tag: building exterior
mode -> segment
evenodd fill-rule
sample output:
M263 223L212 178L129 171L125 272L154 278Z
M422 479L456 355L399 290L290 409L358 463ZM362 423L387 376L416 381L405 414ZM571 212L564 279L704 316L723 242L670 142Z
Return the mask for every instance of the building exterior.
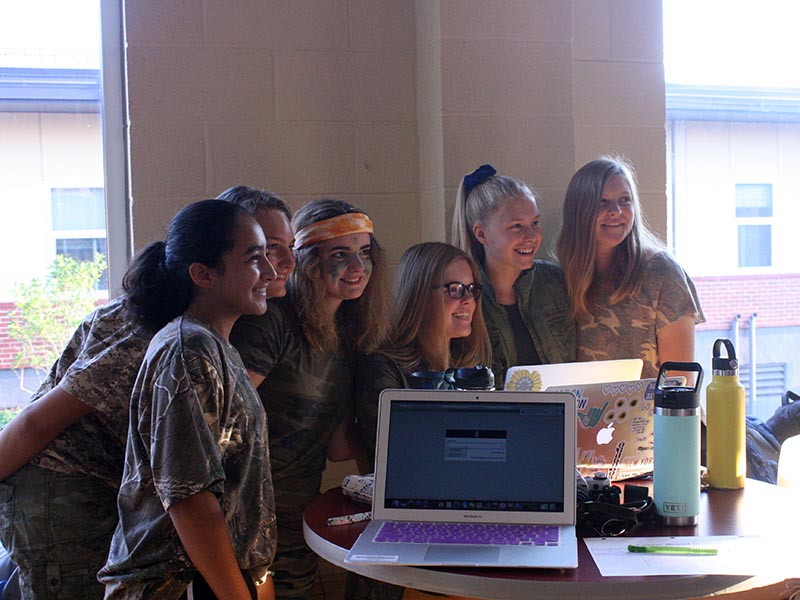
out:
M765 418L772 414L786 389L800 390L800 270L796 257L797 234L794 227L800 216L800 178L800 90L667 85L667 136L673 216L672 241L677 259L694 278L708 321L697 330L696 356L704 364L710 381L711 349L715 338L726 337L735 342L742 369L740 376L748 391L748 413ZM756 396L750 394L753 361L756 365Z
M0 66L0 199L3 217L0 221L0 256L4 256L0 282L0 405L22 404L38 385L40 374L28 370L20 381L19 373L11 372L18 346L8 336L9 314L14 308L13 286L46 275L55 255L61 254L82 260L93 260L98 253L106 254L106 237L100 72L97 68L73 68L93 61L91 56L54 56L47 52L16 56L8 52L0 57L0 65L17 63L29 65L24 67ZM98 283L98 301L106 300L108 283L106 276Z

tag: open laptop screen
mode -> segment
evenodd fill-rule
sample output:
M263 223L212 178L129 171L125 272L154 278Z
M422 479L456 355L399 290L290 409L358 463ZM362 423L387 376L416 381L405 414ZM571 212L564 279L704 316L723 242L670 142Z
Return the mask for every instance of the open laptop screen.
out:
M400 509L535 512L564 512L565 485L565 406L563 402L516 402L402 401L396 400L391 403L389 424L384 508Z

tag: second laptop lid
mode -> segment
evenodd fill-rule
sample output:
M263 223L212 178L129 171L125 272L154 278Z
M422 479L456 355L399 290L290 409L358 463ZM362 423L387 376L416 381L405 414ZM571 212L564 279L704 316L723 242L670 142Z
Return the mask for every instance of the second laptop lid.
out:
M615 381L624 381L637 379L641 377L643 362L639 357L630 359L622 359L536 365L523 365L510 367L506 374L504 389L515 391L542 391L554 386L577 385Z

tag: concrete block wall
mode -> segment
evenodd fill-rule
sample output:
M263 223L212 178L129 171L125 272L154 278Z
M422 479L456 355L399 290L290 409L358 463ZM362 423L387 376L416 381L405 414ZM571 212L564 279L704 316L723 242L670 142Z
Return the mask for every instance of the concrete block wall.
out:
M662 10L660 1L620 0L573 0L573 26L575 129L575 164L579 166L603 153L620 153L632 161L638 176L640 195L646 217L652 229L667 242L668 218L666 195L666 156Z
M444 166L443 159L445 151L444 144L442 100L442 62L441 17L440 2L436 0L416 0L415 6L416 42L416 112L419 145L418 149L419 165L419 240L443 240L447 225L445 210Z
M572 9L570 3L556 0L492 2L450 0L442 3L442 44L445 202L448 230L457 188L465 173L488 161L501 172L526 181L538 197L546 240L554 239L558 232L563 190L574 169L574 117L572 71Z
M132 223L135 248L162 236L170 216L187 202L215 195L230 185L243 183L272 189L296 207L313 197L339 196L369 211L392 262L413 242L447 238L456 189L463 175L485 161L531 184L539 197L548 247L559 233L563 193L575 167L602 153L615 152L628 156L638 169L646 214L661 236L666 233L664 106L660 1L620 0L226 0L126 0L125 9L130 117Z
M130 101L131 191L133 198L133 240L137 248L163 235L165 225L175 211L192 200L214 196L231 185L248 184L273 190L296 208L313 197L341 197L366 210L375 220L379 239L389 248L392 261L400 257L398 251L419 240L418 170L415 83L415 10L413 2L385 2L381 0L132 0L126 3L128 84Z

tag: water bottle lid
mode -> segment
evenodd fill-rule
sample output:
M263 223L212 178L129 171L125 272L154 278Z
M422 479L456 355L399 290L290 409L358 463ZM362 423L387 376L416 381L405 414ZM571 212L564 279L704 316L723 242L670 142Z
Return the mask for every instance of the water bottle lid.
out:
M712 370L717 374L721 374L716 371L735 371L739 368L734 347L731 341L725 338L720 338L715 341L713 347ZM720 357L721 349L724 344L727 352L727 357Z
M654 399L654 404L656 408L672 410L677 410L697 408L700 406L700 396L693 387L677 386L666 388L656 388Z

